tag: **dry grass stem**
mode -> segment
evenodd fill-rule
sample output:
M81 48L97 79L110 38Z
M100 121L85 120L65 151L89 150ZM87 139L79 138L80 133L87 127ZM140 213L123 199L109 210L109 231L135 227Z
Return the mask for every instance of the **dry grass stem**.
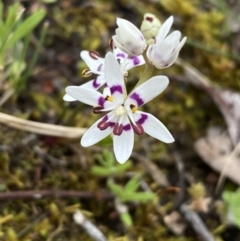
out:
M78 138L82 136L85 132L86 130L85 128L81 128L69 127L59 125L49 124L37 122L26 120L6 114L2 113L0 113L0 123L19 130L24 131L32 132L37 134L53 136L69 138Z

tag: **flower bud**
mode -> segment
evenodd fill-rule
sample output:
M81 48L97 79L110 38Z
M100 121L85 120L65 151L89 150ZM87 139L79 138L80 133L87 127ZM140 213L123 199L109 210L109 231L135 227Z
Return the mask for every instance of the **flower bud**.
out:
M146 40L148 45L150 45L154 43L155 41L155 37L156 37L160 27L161 27L161 23L158 18L154 15L150 13L146 13L144 16L144 18L140 28Z
M140 30L130 22L124 19L118 18L117 19L117 23L118 27L115 32L117 34L113 36L113 41L115 46L124 52L129 55L141 55L145 49L146 47L146 42L144 37Z
M163 69L168 67L172 65L176 60L182 47L186 41L187 38L185 36L180 43L181 33L180 31L174 31L170 34L167 36L168 33L172 25L173 21L173 17L172 16L169 18L164 22L157 35L155 43L148 48L147 52L147 56L149 60L155 67L159 69Z

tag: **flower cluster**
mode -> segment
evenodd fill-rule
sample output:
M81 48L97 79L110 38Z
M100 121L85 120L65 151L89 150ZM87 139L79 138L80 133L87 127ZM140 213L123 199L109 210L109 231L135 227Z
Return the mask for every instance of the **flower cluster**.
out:
M178 56L180 50L186 41L186 37L180 41L181 35L180 31L174 31L168 35L173 22L173 17L170 17L166 22L161 25L160 21L152 14L146 14L140 30L127 20L118 18L116 33L112 38L112 51L107 53L105 58L101 58L96 51L82 51L80 54L82 58L90 68L83 71L83 76L88 77L95 73L96 77L90 81L80 86L70 86L66 88L65 101L75 101L77 100L93 107L93 113L96 114L106 113L101 118L88 129L81 139L81 145L85 147L93 145L111 134L113 137L113 147L116 158L119 163L123 163L128 160L133 149L134 139L134 133L141 136L145 133L165 143L172 143L174 139L168 130L160 121L150 114L139 110L139 108L157 96L168 86L169 82L168 77L159 75L153 77L149 76L145 79L141 78L134 89L129 93L127 93L126 82L129 70L136 66L145 65L147 69L151 66L161 69L168 67L174 63ZM142 56L145 52L146 59Z

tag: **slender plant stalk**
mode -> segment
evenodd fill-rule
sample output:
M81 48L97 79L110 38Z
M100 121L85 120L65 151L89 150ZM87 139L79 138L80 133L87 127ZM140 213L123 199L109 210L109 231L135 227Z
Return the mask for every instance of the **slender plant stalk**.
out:
M67 126L56 125L43 123L32 121L26 120L6 114L2 113L0 113L0 123L4 124L11 127L24 131L27 131L32 132L38 134L54 136L62 137L67 138L78 138L82 136L85 132L86 130L85 128L65 127Z
M26 73L24 75L19 81L20 86L20 90L25 86L27 78L32 74L33 70L34 67L36 63L39 56L39 54L46 36L48 28L48 23L45 23L41 32L40 39L37 45L36 51L35 51L28 68Z
M147 80L152 76L152 73L155 67L151 64L149 62L147 58L146 57L146 53L145 55L145 67L144 71L139 80L134 89L138 86L143 83Z

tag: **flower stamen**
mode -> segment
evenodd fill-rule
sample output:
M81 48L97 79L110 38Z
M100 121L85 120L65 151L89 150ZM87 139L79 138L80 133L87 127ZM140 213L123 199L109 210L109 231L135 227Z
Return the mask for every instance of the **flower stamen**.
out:
M94 114L98 114L103 113L100 111L104 108L103 107L99 105L94 107L93 108L93 112Z
M109 46L112 51L115 47L114 44L112 37L109 42Z
M84 69L82 72L82 76L84 77L88 77L92 75L92 72L88 69Z
M138 123L134 124L136 125L132 124L132 127L134 131L137 135L143 135L144 134L144 130L142 126L143 125L141 125Z
M97 60L98 60L98 59L100 56L98 52L96 51L91 50L90 52L89 50L89 55L92 59Z
M123 125L118 123L115 123L113 130L113 134L116 135L120 136L122 134L123 130Z
M130 107L132 111L132 113L135 113L137 111L137 107L135 105L131 104Z
M106 95L105 100L107 100L111 102L115 101L113 100L115 99L111 96L107 96Z
M103 120L99 122L97 126L100 130L104 130L108 128L110 126L110 122L107 120L103 119Z

